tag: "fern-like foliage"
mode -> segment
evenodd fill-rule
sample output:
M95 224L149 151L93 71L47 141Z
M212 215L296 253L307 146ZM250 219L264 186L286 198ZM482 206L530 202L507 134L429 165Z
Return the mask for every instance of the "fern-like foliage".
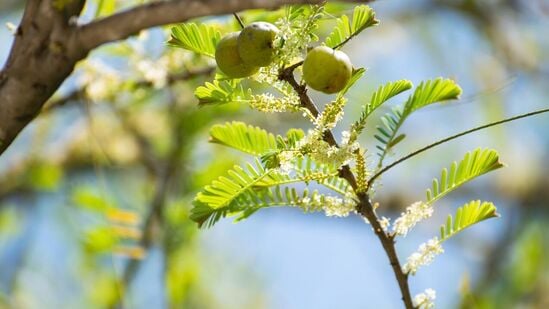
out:
M182 24L172 27L171 38L168 43L171 46L186 49L213 58L215 57L215 51L217 44L221 39L221 34L216 28L210 25L202 23L201 24L191 23L185 23L187 24Z
M382 125L376 127L378 133L373 136L381 143L375 146L378 150L378 154L380 157L378 167L381 167L382 162L384 158L387 154L391 152L392 148L405 138L404 134L397 135L399 129L403 122L404 115L403 114L402 107L398 106L393 108L390 112L386 113L381 119Z
M373 94L369 102L363 106L363 109L361 113L360 119L355 122L352 126L352 130L357 136L361 134L366 124L367 118L379 107L384 103L393 97L407 90L411 89L413 85L410 81L406 80L400 80L388 83L379 87Z
M472 201L457 209L454 217L449 215L445 224L440 227L440 241L442 242L471 226L487 219L499 216L496 212L496 207L490 202L482 202L480 200Z
M343 15L337 19L337 23L335 28L331 34L326 38L326 45L332 48L341 47L345 43L367 28L378 24L380 22L375 17L375 12L368 6L363 5L355 7L353 14L352 21L345 15Z
M344 97L350 88L365 74L366 70L363 68L358 68L360 69L353 70L352 75L350 79L346 85L338 94L338 98L340 98Z
M458 98L461 93L461 89L453 80L438 78L436 79L422 82L415 90L413 94L409 97L404 106L386 115L382 118L383 126L377 126L378 133L375 137L380 141L381 145L376 146L380 150L379 154L380 158L378 162L378 168L381 168L384 159L396 144L403 140L406 136L403 134L398 134L398 131L406 119L415 111L432 104Z
M438 200L447 194L469 181L479 176L500 168L504 166L504 164L500 162L498 153L496 151L489 149L477 149L472 152L466 153L464 157L459 163L453 162L449 170L444 168L441 173L440 180L434 179L432 184L432 188L426 191L426 203L431 204Z
M277 141L275 135L272 134L263 129L240 122L236 122L227 123L223 125L214 125L210 131L210 142L221 144L246 153L256 156L260 156L266 153L277 149Z
M411 81L407 80L400 80L393 82L389 82L386 84L381 86L373 93L369 103L363 107L364 111L365 117L367 117L376 110L380 106L391 98L407 90L411 89L413 85Z
M337 167L324 164L319 164L315 162L307 156L303 156L297 160L295 167L296 173L299 178L303 179L302 181L307 183L311 181L315 181L319 184L333 191L343 195L347 194L348 192L352 192L352 188L347 181L339 177L339 173Z
M308 184L314 182L342 195L345 195L352 191L352 188L347 181L338 176L338 171L336 167L322 164L317 164L307 156L303 156L296 159L294 165L292 174L283 174L276 171L273 171L260 180L255 186L258 187L270 187L295 183L304 183Z
M251 99L251 94L246 90L242 86L237 80L215 80L211 83L206 81L205 85L198 87L195 91L194 96L199 99L199 104L222 104L238 102L239 103L248 103Z
M452 80L448 79L439 78L423 82L416 88L413 95L407 101L404 108L404 114L407 116L413 112L421 108L431 104L459 98L462 91L460 87Z
M211 226L220 219L229 215L238 215L237 220L243 219L262 208L276 206L300 206L307 211L320 210L325 196L314 191L311 196L306 189L303 194L299 194L293 189L288 189L288 185L295 183L309 183L314 182L344 196L348 196L352 191L351 186L343 179L338 176L337 168L326 165L317 164L305 156L296 159L294 169L291 174L282 173L275 169L266 169L257 159L255 165L247 164L245 168L238 166L229 171L227 176L220 177L204 188L196 197L193 204L191 219L202 225ZM314 207L319 207L319 209L309 209L312 204L302 204L302 198L315 198L317 202ZM284 187L284 195L280 192Z
M255 166L249 163L247 164L245 169L237 165L233 169L229 170L227 176L222 176L215 180L209 185L204 188L202 192L198 193L196 200L206 204L215 209L218 209L226 207L241 194L253 188L252 187L268 174L271 170L264 169L260 163L257 160Z
M198 200L194 201L190 219L198 223L200 227L211 227L221 219L230 215L236 217L236 222L245 219L257 211L263 208L271 207L290 206L299 207L303 210L309 212L321 210L321 207L326 198L326 195L321 194L316 190L313 191L305 190L300 194L295 188L277 186L269 188L264 188L256 190L248 190L236 197L231 204L222 208L215 208ZM306 199L317 201L316 205L311 205L303 202Z

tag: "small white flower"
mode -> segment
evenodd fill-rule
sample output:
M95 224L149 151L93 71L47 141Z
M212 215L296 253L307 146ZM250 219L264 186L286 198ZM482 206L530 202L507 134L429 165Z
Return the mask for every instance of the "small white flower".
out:
M143 76L145 80L151 82L156 89L161 88L165 86L167 82L167 77L168 73L166 68L162 64L160 61L154 62L150 60L146 59L139 59L136 64L136 68Z
M299 109L299 99L296 94L281 96L283 97L276 97L270 93L265 93L257 95L253 95L249 103L251 107L257 110L264 112L271 113L278 112L295 111Z
M406 263L403 265L402 269L404 273L408 273L414 275L420 267L430 264L438 254L440 254L444 252L440 242L437 236L427 242L420 245L418 251L409 256Z
M81 87L85 89L85 93L87 98L95 102L109 99L109 98L118 93L122 83L122 77L120 76L120 72L115 70L101 61L92 59L82 63L79 67L80 74L77 79L77 84Z
M422 293L420 293L415 296L414 297L413 302L415 307L422 309L429 309L434 308L434 301L436 297L436 291L430 288L428 288Z
M288 174L293 170L294 166L295 153L290 151L283 151L278 154L279 165L280 163L279 169L280 173L284 174Z
M383 230L386 231L387 231L387 230L390 225L390 219L386 217L382 216L382 218L380 220L380 224Z
M348 144L350 140L351 135L349 131L344 131L340 134L342 135L342 140L341 138L342 144Z
M419 222L424 219L431 217L433 213L433 209L431 205L420 201L421 202L416 202L411 205L407 207L406 211L402 213L400 217L396 219L393 225L393 230L397 235L401 235L405 236L409 231L413 227Z

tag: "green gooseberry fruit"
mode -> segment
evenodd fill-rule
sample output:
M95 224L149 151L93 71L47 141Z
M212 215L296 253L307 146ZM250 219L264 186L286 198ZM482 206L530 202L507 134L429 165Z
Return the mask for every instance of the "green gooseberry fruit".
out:
M234 78L241 78L250 76L258 72L259 68L256 66L250 65L243 62L238 52L238 39L240 32L233 32L228 34L220 40L216 47L215 56L216 62L220 70L229 77Z
M254 22L243 28L238 39L238 49L240 56L244 62L250 65L262 67L270 65L274 56L274 51L273 43L276 36L279 31L277 27L272 24L265 22Z
M303 78L309 87L318 91L328 94L336 93L340 91L345 87L352 75L352 65L348 56L343 52L324 46L320 46L314 48L308 52L303 64Z

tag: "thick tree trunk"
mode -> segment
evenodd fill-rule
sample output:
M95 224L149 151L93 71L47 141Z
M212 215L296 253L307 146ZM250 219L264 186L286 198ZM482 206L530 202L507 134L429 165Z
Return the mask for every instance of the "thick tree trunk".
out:
M71 16L78 15L85 1L78 1L74 4L59 10L53 7L50 1L30 0L27 4L22 21L16 32L14 44L9 57L4 68L0 73L0 154L3 153L21 131L39 112L45 102L50 98L60 85L71 73L76 63L86 55L86 51L75 48L75 30L76 26L69 23Z

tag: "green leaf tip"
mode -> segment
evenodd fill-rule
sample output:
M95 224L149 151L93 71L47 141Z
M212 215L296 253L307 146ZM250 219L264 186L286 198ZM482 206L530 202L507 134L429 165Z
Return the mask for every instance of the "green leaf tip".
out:
M337 19L336 25L333 31L326 39L326 45L332 48L338 48L344 45L344 44L367 28L379 24L379 20L375 19L375 13L372 8L366 5L361 5L354 8L352 20L351 21L347 15L343 15Z
M221 34L214 26L203 23L198 24L196 23L185 23L172 27L171 32L171 38L167 43L169 46L182 48L200 54L213 58L215 57L215 52L217 44L221 39Z
M482 202L479 200L472 201L457 209L457 210L454 216L449 215L445 224L440 227L440 242L444 241L462 231L465 229L490 218L499 217L499 215L496 211L496 208L492 202Z
M455 162L452 163L449 169L444 168L439 179L434 179L432 187L426 191L427 203L431 204L438 200L452 191L477 177L505 166L500 160L499 155L495 150L478 148L473 151L466 153L463 158L459 163Z
M419 84L419 86L415 89L414 93L405 104L404 110L404 114L408 115L417 110L431 104L451 100L458 99L462 92L462 90L456 82L450 79L438 78L437 79L425 81Z

